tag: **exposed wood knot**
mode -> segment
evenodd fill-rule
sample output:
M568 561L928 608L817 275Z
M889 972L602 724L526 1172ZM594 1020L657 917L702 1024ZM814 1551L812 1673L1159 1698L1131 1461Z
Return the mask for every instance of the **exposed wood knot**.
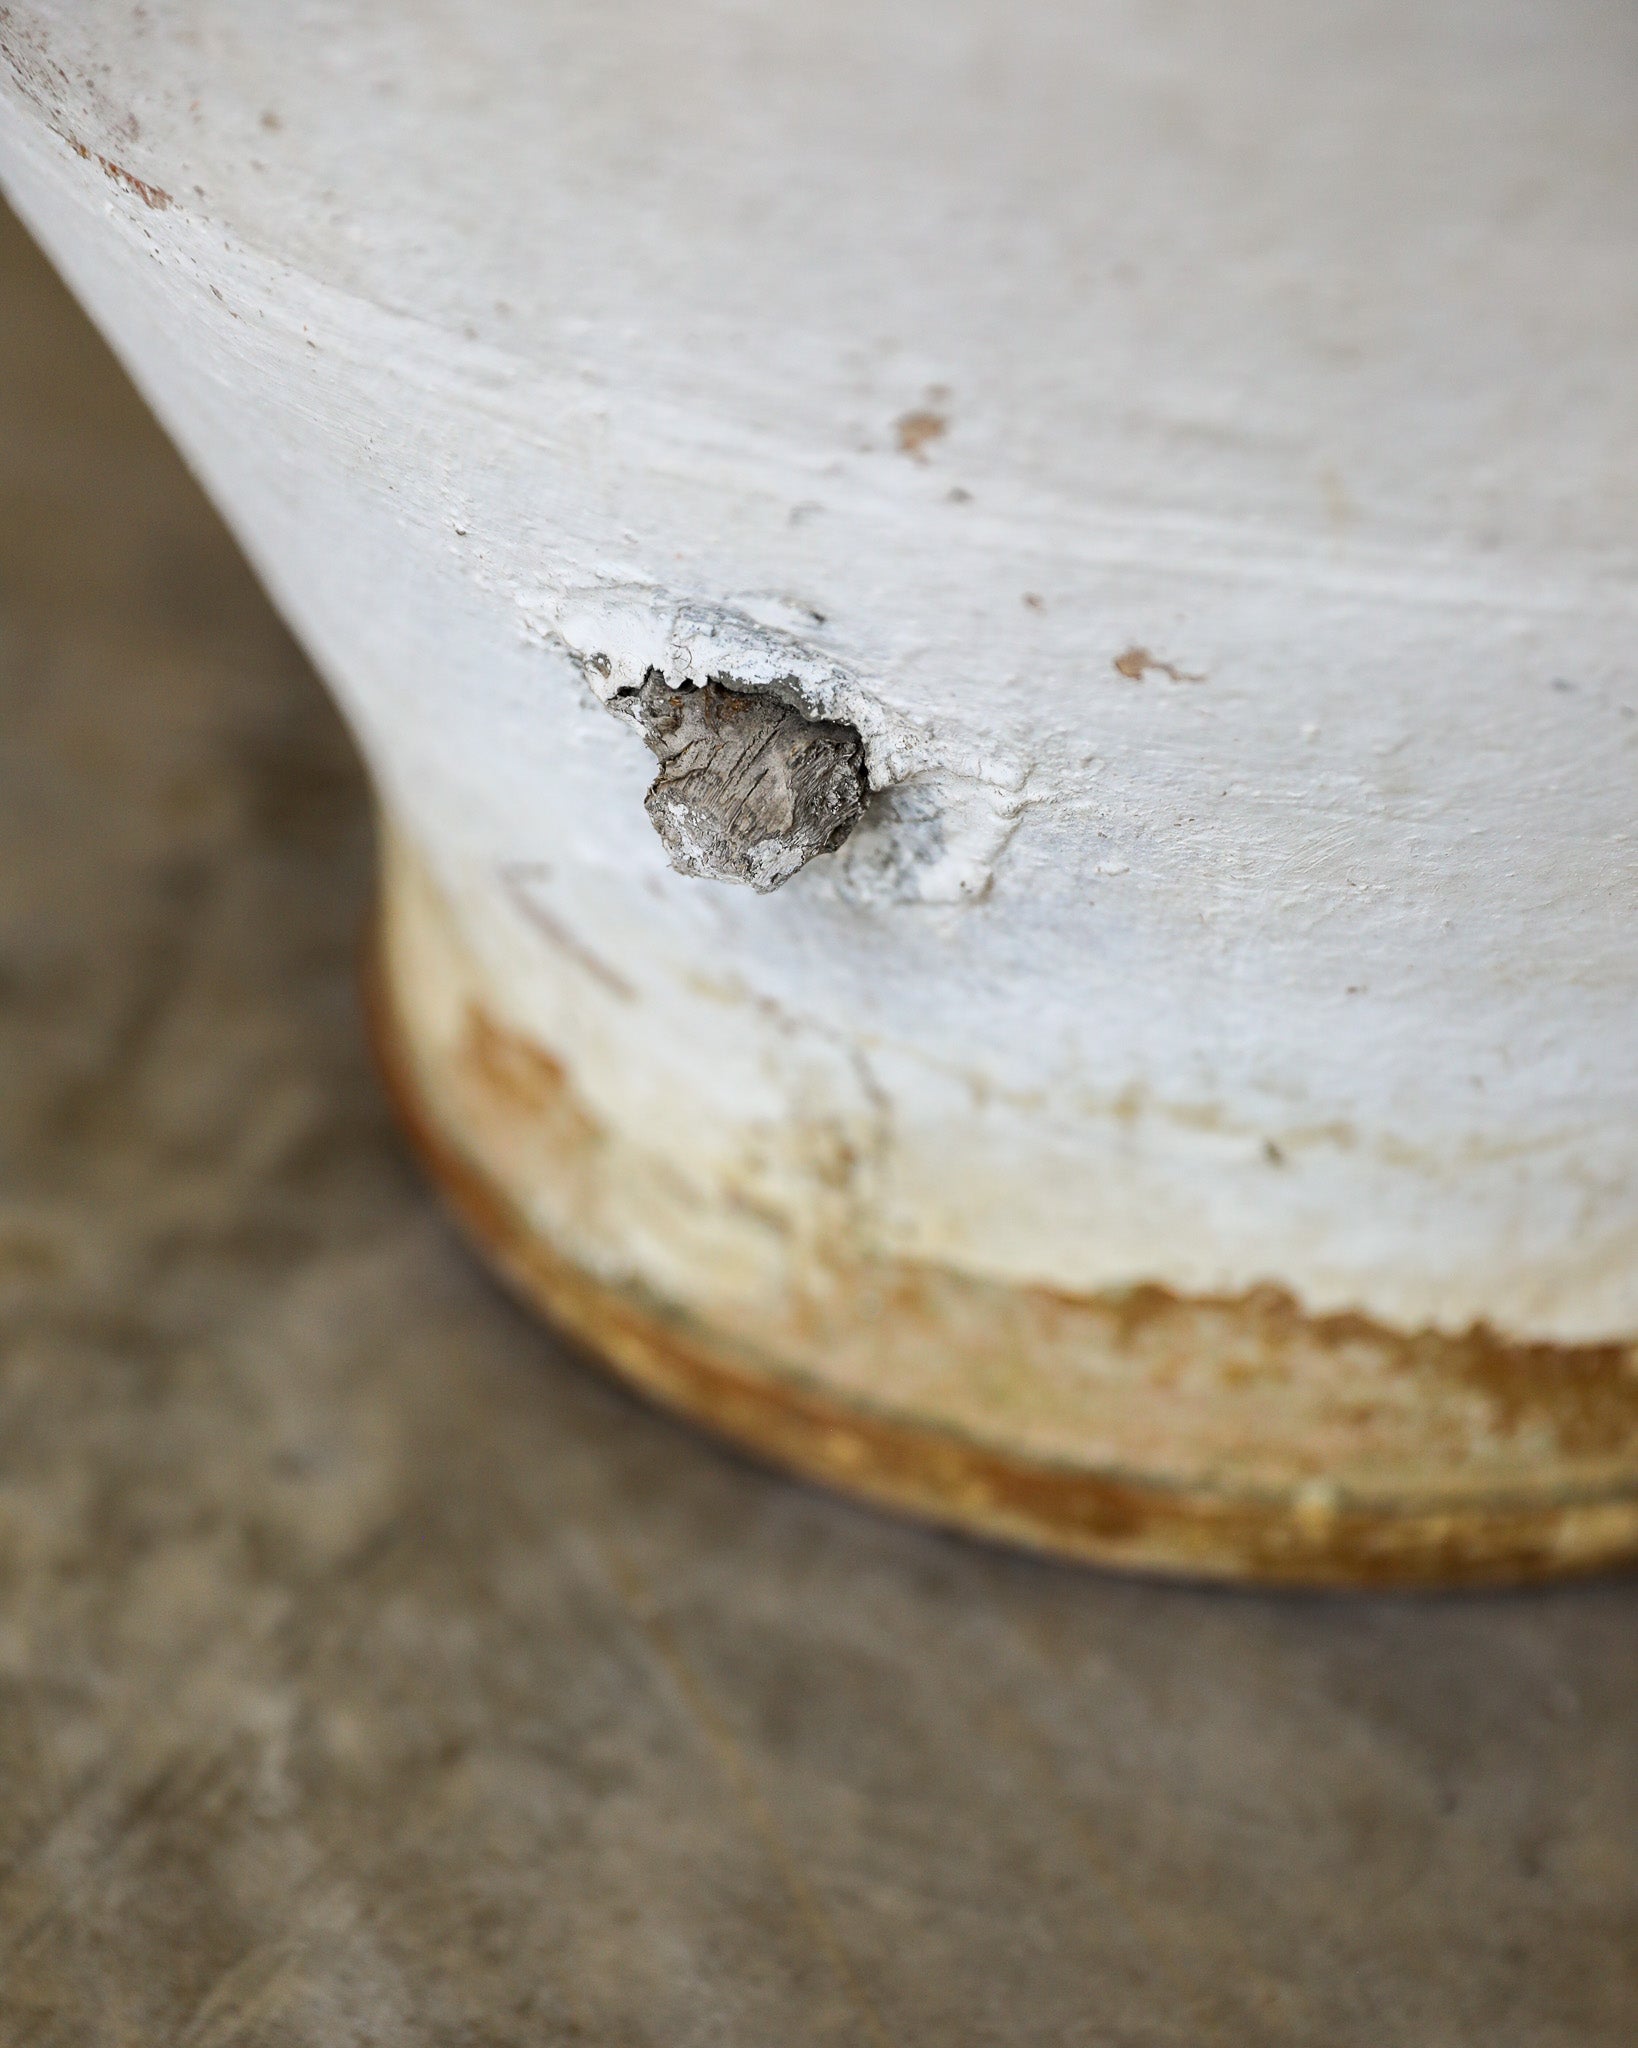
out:
M644 804L674 869L688 875L747 884L762 893L778 888L810 860L839 846L859 821L867 790L860 732L845 723L814 719L772 695L741 690L719 679L673 687L652 669L639 690L621 693L661 766Z

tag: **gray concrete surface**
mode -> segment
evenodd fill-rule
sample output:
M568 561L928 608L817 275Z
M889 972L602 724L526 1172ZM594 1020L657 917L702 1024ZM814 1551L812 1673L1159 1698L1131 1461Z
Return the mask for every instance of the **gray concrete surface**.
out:
M1520 1596L1417 1601L1257 1598L1104 1579L925 1534L763 1474L625 1398L512 1308L454 1239L397 1145L362 1045L353 974L371 862L366 790L336 717L225 536L102 348L10 221L0 221L0 2042L22 2044L611 2044L966 2048L980 2044L1548 2044L1624 2048L1638 2040L1638 1588L1630 1581Z

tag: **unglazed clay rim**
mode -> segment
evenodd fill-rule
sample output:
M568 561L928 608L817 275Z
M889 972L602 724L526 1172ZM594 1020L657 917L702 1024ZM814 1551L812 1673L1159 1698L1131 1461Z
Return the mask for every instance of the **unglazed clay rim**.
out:
M466 1237L524 1304L640 1394L778 1468L881 1507L1025 1549L1114 1568L1179 1577L1332 1589L1416 1589L1523 1584L1606 1571L1638 1560L1638 1476L1600 1487L1389 1505L1336 1501L1317 1514L1298 1494L1185 1485L1135 1472L1068 1467L987 1446L956 1430L873 1410L766 1364L634 1288L615 1288L584 1270L521 1216L515 1204L454 1134L440 1127L421 1085L384 964L379 903L365 949L363 984L369 1039L398 1124Z

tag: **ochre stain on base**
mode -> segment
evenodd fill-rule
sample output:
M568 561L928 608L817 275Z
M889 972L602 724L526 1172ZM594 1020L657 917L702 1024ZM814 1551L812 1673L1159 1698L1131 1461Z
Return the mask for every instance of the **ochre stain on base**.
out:
M531 1306L643 1393L763 1459L877 1504L1029 1548L1122 1568L1197 1577L1341 1588L1500 1585L1603 1569L1638 1556L1638 1479L1582 1492L1387 1505L1353 1504L1321 1487L1239 1492L1036 1462L924 1422L878 1412L765 1365L633 1289L612 1288L576 1265L524 1221L511 1201L430 1113L377 960L366 975L372 1043L408 1140L477 1247ZM1637 1397L1625 1347L1514 1346L1481 1331L1462 1339L1405 1337L1405 1344L1453 1348L1490 1395L1528 1405L1539 1399L1545 1366L1572 1404L1575 1435L1631 1420ZM550 1055L480 1017L472 1044L492 1080L533 1097L550 1124L564 1116L564 1074ZM1161 1289L1138 1289L1124 1300L1123 1314L1145 1320L1183 1308ZM1241 1308L1278 1323L1302 1311L1268 1289ZM1340 1343L1360 1334L1364 1318L1310 1319Z

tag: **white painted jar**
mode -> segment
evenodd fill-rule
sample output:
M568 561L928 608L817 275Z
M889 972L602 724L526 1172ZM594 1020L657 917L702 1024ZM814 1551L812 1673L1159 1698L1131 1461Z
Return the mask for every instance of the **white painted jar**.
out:
M336 691L375 775L385 823L378 1026L398 1094L444 1182L527 1291L645 1387L781 1459L879 1497L1026 1540L1149 1567L1335 1580L1522 1575L1594 1564L1638 1550L1638 19L1618 0L1388 0L1154 6L1119 0L916 0L899 8L354 0L248 10L220 0L14 0L0 12L0 176L201 474ZM644 807L657 768L635 714L654 704L840 729L858 780L859 822L768 892L674 870Z

